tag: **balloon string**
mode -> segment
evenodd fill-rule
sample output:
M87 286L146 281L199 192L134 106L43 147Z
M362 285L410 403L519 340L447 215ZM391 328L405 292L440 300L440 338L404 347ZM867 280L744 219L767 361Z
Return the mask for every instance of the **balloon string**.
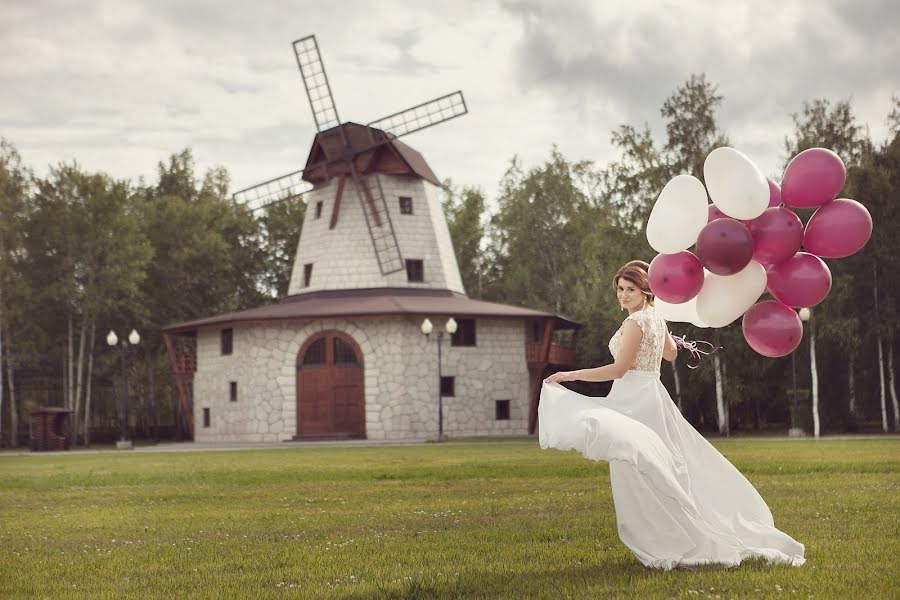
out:
M702 340L689 341L682 337L672 335L673 340L675 341L676 347L682 348L686 350L697 360L697 364L693 366L689 364L687 366L691 369L696 369L699 365L703 355L708 356L723 348L722 346L714 346L712 343ZM698 344L704 344L709 346L710 350L703 350L698 347Z

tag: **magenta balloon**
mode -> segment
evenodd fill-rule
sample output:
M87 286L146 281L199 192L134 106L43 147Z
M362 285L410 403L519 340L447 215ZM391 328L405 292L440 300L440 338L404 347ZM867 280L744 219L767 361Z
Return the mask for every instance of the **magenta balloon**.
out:
M753 241L749 231L743 223L731 218L722 218L710 222L703 228L698 236L696 247L697 255L702 265L711 272L720 275L729 275L737 273L749 263L753 254Z
M695 297L699 292L704 282L704 275L702 266L698 258L689 251L683 251L675 254L658 254L650 263L648 272L649 284L651 290L655 296L668 303L675 304L681 304Z
M708 206L708 223L718 219L729 218L726 214L719 210L715 204L710 203Z
M840 258L850 256L865 246L873 231L873 221L867 209L857 201L849 199L837 199L819 208L808 221L803 240L803 245L809 252L821 257L832 258Z
M777 206L765 210L762 215L751 222L749 228L754 243L753 259L766 266L778 264L793 256L800 248L803 238L803 226L801 221L795 213L785 207Z
M770 192L769 208L781 206L782 202L781 186L771 178L767 178L767 180Z
M743 315L742 328L744 338L753 350L764 356L771 357L781 357L789 354L799 346L802 335L802 323L796 312L791 308L777 301L764 301L754 305Z
M823 148L811 148L800 153L791 160L784 173L781 185L782 202L787 206L803 208L817 207L829 202L836 198L845 183L846 169L840 157L830 150Z
M825 298L830 290L832 283L832 276L826 264L817 256L803 252L798 252L794 256L779 264L770 267L767 271L767 283L770 293L778 300L786 305L799 308L815 306Z

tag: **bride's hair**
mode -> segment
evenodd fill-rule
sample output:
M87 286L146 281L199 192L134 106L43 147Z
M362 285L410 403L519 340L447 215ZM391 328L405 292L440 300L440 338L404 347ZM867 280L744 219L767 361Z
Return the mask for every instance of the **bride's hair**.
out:
M649 286L648 274L649 264L641 260L632 260L621 267L617 272L613 280L613 288L616 289L620 279L624 278L634 283L647 298L647 300L651 305L655 298Z

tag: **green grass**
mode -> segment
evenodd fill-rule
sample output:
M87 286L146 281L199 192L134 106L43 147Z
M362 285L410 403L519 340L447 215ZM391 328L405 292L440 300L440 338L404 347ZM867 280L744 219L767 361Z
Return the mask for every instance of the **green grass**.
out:
M573 453L538 450L536 443L428 444L419 446L302 448L219 452L91 454L0 456L0 598L170 598L659 598L899 598L900 591L900 440L798 441L794 442L721 440L714 443L756 486L771 507L778 527L806 544L808 562L804 567L770 566L754 561L734 569L708 568L662 572L644 569L617 538L607 465L588 462Z

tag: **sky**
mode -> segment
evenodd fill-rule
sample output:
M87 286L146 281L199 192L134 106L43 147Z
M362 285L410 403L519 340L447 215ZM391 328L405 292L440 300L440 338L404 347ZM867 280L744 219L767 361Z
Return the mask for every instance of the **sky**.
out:
M500 180L515 155L528 168L547 160L555 144L568 160L591 160L601 166L619 158L610 135L620 124L649 125L659 141L665 136L659 110L666 98L693 73L704 73L724 97L717 119L733 145L750 157L766 175L779 179L785 161L784 138L793 130L792 115L811 99L848 100L876 143L885 140L892 95L900 96L900 4L894 0L789 0L608 2L569 0L272 1L202 0L4 0L0 20L0 134L18 148L25 163L43 177L52 165L75 160L88 171L101 171L121 179L156 181L157 164L189 146L196 160L198 177L214 165L227 168L235 191L303 167L316 128L290 42L315 33L341 120L365 123L456 90L463 90L469 114L402 138L422 153L439 178L482 189L489 199L496 197Z

